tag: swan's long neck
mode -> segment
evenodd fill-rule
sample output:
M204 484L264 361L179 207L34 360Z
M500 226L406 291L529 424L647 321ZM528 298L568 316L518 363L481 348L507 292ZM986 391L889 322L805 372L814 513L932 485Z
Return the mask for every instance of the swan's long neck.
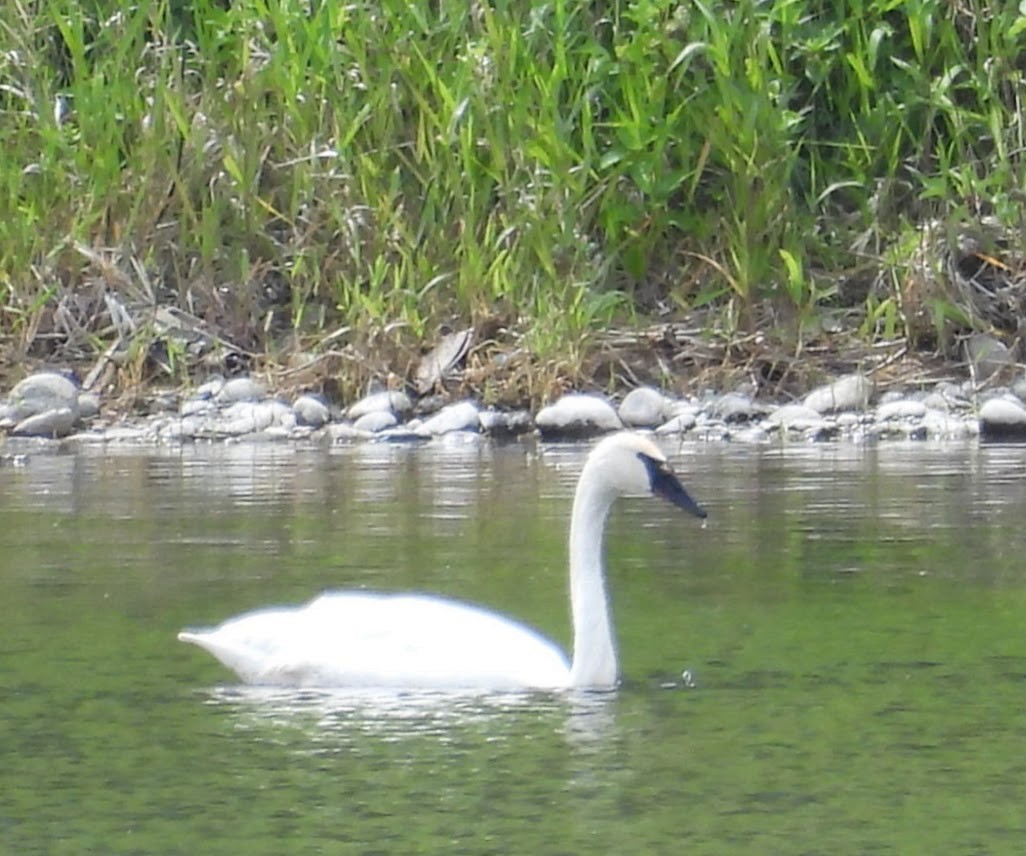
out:
M605 526L615 494L603 484L599 474L586 466L578 485L573 505L569 545L571 605L573 621L573 660L571 670L571 686L578 688L612 688L617 679L617 658L612 633L603 567L603 541Z

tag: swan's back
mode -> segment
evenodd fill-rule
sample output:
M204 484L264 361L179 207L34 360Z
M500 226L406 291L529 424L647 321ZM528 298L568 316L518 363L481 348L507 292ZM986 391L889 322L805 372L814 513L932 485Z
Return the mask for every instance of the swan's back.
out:
M490 611L433 596L342 592L325 594L303 607L262 610L242 615L208 631L182 632L178 638L202 647L252 685L317 686L513 689L527 687L566 687L569 679L569 665L563 653L551 642L525 626Z

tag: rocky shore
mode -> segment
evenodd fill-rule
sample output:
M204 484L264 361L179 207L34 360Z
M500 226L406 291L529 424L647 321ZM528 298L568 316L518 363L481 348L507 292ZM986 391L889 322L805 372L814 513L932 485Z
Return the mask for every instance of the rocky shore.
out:
M213 378L189 393L160 393L150 397L146 414L119 413L93 393L81 390L72 376L53 370L31 374L12 388L0 403L0 431L7 437L4 461L18 456L16 438L34 438L33 444L58 444L61 448L109 444L162 445L201 442L273 442L308 441L328 444L366 442L419 442L441 437L472 441L478 437L509 438L534 433L545 439L581 439L630 426L685 440L744 443L917 440L964 440L972 437L1026 439L1026 379L1006 387L981 390L969 382L944 381L924 389L878 392L870 376L850 373L808 392L801 401L774 402L736 391L679 398L650 387L638 387L616 398L590 393L568 393L535 412L486 408L471 400L450 401L437 395L414 397L402 391L381 390L339 407L314 394L301 394L287 401L251 377Z

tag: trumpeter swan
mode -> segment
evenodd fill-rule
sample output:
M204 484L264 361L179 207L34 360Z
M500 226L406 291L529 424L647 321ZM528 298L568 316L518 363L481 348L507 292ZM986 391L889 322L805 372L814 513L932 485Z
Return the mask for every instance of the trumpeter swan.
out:
M656 494L702 519L706 512L691 498L656 445L641 434L622 432L605 437L591 452L582 471L574 497L569 537L570 593L573 628L573 662L555 644L524 624L480 607L428 595L349 592L326 593L304 606L259 610L231 619L213 629L181 632L178 639L201 646L250 684L302 687L341 687L487 689L550 688L608 689L616 686L618 671L603 570L603 538L610 507L620 495Z

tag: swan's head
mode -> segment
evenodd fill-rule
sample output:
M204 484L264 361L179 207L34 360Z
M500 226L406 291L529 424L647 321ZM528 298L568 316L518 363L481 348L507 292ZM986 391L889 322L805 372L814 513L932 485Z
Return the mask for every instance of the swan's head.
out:
M689 494L679 480L665 456L654 442L646 436L632 432L620 432L604 438L593 450L589 456L586 469L592 471L616 495L658 495L698 518L706 518L706 512Z

